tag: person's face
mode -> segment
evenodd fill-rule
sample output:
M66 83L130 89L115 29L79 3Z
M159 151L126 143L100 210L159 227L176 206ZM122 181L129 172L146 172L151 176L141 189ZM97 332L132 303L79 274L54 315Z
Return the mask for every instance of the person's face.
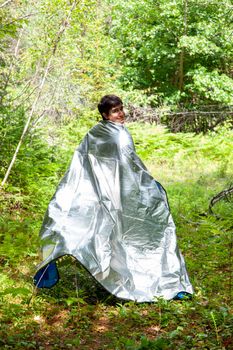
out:
M122 103L121 104L114 107L110 110L108 115L105 115L106 119L107 119L113 122L117 122L123 124L125 120L125 114Z

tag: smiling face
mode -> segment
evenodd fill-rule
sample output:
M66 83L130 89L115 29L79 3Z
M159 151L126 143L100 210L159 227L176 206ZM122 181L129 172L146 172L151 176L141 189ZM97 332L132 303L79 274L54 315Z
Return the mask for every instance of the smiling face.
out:
M103 114L106 119L110 121L119 123L123 124L125 120L125 114L122 103L116 106L111 108L108 114L108 115L104 113L105 114Z

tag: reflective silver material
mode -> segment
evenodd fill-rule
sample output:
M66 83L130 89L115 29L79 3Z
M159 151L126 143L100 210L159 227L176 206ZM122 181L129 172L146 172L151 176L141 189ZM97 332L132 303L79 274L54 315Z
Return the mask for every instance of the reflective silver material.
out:
M66 254L70 254L83 264L90 273L110 292L120 298L124 299L135 300L139 302L152 301L159 297L171 300L179 291L193 292L185 267L184 260L178 249L176 240L175 227L169 208L165 191L159 183L155 181L135 152L134 145L131 137L124 125L107 121L101 121L89 131L75 153L69 169L65 175L49 205L47 213L41 231L41 237L43 241L43 261L38 268L40 269L53 260Z

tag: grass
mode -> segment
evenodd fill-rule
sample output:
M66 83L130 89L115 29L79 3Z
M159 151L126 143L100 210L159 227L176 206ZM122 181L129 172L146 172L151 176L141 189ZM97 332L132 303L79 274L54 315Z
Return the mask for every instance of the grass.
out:
M0 258L1 262L0 275L0 348L9 349L72 349L115 350L192 349L229 350L233 348L232 331L232 259L232 201L222 201L214 206L215 216L208 213L209 200L221 190L228 187L233 181L232 167L233 163L232 147L233 143L233 132L226 129L208 135L172 134L159 126L133 123L129 128L135 140L137 151L153 175L167 190L172 213L177 226L179 245L185 258L190 277L195 289L195 298L191 301L178 302L160 300L156 303L145 303L123 302L112 297L93 282L82 268L70 258L65 258L60 261L61 280L53 289L35 291L32 282L32 277L39 259L37 252L38 244L38 233L44 211L57 183L57 176L36 176L37 182L33 181L33 172L28 187L23 189L11 185L0 193L2 215L0 221ZM75 130L71 130L73 135L61 134L59 139L66 138L67 156L60 167L54 167L49 174L55 172L60 174L64 169L70 155L75 146ZM64 149L57 147L57 160ZM48 169L49 160L44 166Z

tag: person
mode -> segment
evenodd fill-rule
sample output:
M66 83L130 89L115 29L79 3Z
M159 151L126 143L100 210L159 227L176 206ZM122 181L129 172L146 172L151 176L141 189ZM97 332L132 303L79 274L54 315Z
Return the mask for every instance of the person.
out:
M151 302L161 297L168 300L189 297L193 294L193 289L188 276L183 257L178 249L174 223L170 211L166 193L162 185L153 178L135 151L133 140L125 125L125 114L122 100L117 95L105 95L98 105L98 109L103 119L89 131L75 152L69 169L61 181L49 205L40 233L43 245L42 249L43 261L39 266L34 281L39 288L52 287L59 279L55 260L64 255L73 255L103 287L118 298L140 302Z

